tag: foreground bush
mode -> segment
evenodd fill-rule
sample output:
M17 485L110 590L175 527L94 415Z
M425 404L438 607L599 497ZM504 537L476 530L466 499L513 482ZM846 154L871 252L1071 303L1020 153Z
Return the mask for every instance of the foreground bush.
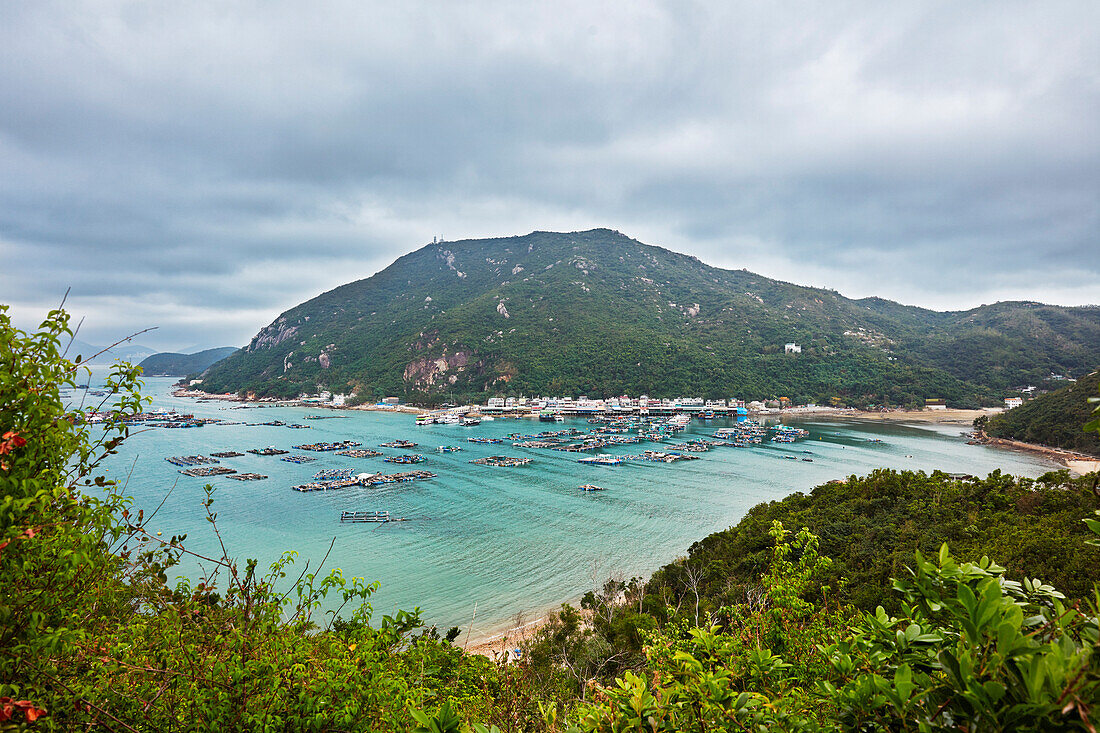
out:
M435 709L446 703L464 718L505 722L535 717L509 677L483 658L467 656L423 627L417 610L373 623L368 599L376 586L357 578L311 572L291 579L293 552L264 572L252 560L239 567L227 553L202 560L211 573L197 582L168 586L167 573L186 551L185 537L160 538L144 531L142 512L134 512L99 466L127 436L126 417L142 410L138 370L125 364L115 368L108 382L110 395L103 403L69 411L62 403L61 390L75 386L80 367L61 352L69 333L67 314L54 310L34 335L13 328L4 306L0 306L0 577L0 726L25 725L58 731L100 726L112 730L402 730L416 726L413 709ZM317 612L326 596L342 600L347 620ZM85 419L93 408L113 411L115 417L102 426L90 426ZM204 502L215 533L212 496Z

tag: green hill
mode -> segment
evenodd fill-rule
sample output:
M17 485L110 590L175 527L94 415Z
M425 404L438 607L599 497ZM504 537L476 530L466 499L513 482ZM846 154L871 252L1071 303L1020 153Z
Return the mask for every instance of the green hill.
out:
M220 347L189 354L182 354L167 352L150 355L139 364L144 374L152 376L185 376L200 373L212 365L220 361L236 351L237 347Z
M833 291L797 286L750 273L709 267L696 258L641 243L612 230L567 233L535 232L525 236L432 244L404 256L374 276L336 288L283 313L245 348L208 370L203 389L284 396L326 388L339 392L353 390L368 399L384 394L426 400L501 394L634 394L758 398L786 396L798 401L835 399L852 404L910 404L938 396L957 406L1000 403L1004 389L1057 372L1080 374L1100 361L1100 308L1062 308L1034 303L1001 303L964 312L941 313L874 298L853 301ZM787 342L799 343L802 354L784 354Z
M984 430L991 436L1083 452L1100 456L1100 436L1095 432L1085 432L1081 426L1090 419L1094 405L1088 402L1088 398L1097 396L1100 383L1100 372L1093 372L1070 386L1037 397L1020 406L990 418Z

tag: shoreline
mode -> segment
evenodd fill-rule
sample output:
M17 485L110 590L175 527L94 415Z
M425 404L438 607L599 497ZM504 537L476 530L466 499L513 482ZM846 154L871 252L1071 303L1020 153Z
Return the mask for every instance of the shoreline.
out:
M971 425L976 418L983 416L990 416L1002 412L1000 408L926 410L864 411L848 408L838 408L834 410L813 412L809 411L800 412L786 411L780 414L787 416L805 415L811 418L831 416L857 420L874 422Z
M834 417L847 419L885 422L939 424L972 424L977 417L1002 413L1002 408L927 410L905 410L865 411L854 408L821 406L817 407L798 407L748 412L751 417L812 418ZM345 410L392 412L415 415L436 412L440 408L425 408L404 404L391 405L365 404L352 406L310 403L295 399L281 400L244 398L232 393L210 393L184 388L178 388L171 391L173 397L203 400L233 402L250 405L280 407L300 407L338 411ZM480 413L484 406L471 404L458 407ZM536 413L532 412L517 417L535 418ZM592 416L584 414L568 416L578 418Z
M1069 469L1072 475L1080 476L1100 470L1100 457L1060 448L989 436L983 430L975 431L975 440L984 445L989 445L1012 451L1029 453L1047 458Z

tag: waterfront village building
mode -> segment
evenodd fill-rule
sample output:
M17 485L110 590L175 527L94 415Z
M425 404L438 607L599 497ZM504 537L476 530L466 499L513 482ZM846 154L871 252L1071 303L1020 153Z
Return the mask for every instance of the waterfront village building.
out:
M1004 398L1004 405L1006 410L1021 406L1023 403L1023 399L1019 397Z
M784 347L785 354L798 354L802 352L801 346L796 343L786 343Z
M925 399L925 409L934 410L946 410L947 407L944 399Z
M686 412L701 412L705 410L725 411L745 408L745 402L736 398L728 400L705 400L699 397L683 397L675 399L656 399L643 395L636 399L626 395L604 399L592 399L584 394L577 398L556 396L531 398L490 397L482 410L488 412L503 412L545 410L578 415L587 415L613 413Z

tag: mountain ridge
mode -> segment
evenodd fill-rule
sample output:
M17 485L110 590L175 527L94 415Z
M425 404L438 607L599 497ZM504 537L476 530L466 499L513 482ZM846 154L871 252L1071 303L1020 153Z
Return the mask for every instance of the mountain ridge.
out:
M713 268L695 257L637 241L610 229L565 233L536 231L522 236L431 243L405 255L377 274L329 290L281 314L243 349L204 373L204 389L285 396L322 387L366 396L397 395L429 402L451 392L462 395L560 393L737 396L749 398L786 396L797 401L833 400L861 404L912 404L937 396L963 405L996 404L1017 382L1092 368L1100 357L1100 309L1049 306L1026 301L943 313L877 298L849 299L832 290L795 285L741 270ZM783 354L785 342L802 345L802 354Z

